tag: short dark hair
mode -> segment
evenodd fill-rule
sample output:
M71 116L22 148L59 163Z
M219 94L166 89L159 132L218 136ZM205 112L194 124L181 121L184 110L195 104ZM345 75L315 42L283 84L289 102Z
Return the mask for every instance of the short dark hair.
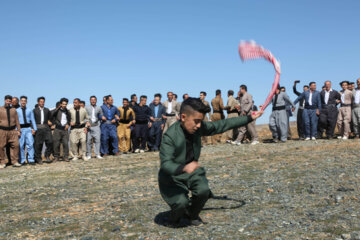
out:
M81 100L80 103L85 105L87 103L85 101Z
M352 84L355 84L355 82L349 82L350 86Z
M200 94L204 94L202 95L207 96L207 93L205 91L201 91Z
M283 86L281 86L280 89L282 89L286 90L287 89Z
M98 98L94 95L92 95L92 97L91 95L89 99L91 100L91 98L93 98L97 99Z
M184 114L189 114L194 111L199 112L205 114L209 112L210 112L210 108L203 103L200 99L201 98L195 98L189 97L188 99L184 100L181 106L180 110L180 114L186 113Z
M308 85L304 85L303 88L309 88L309 86Z
M240 84L240 89L242 89L246 91L247 91L247 86L243 84L241 86Z
M23 98L27 100L28 99L26 95L25 97L24 95L20 97L20 99L24 99Z
M106 102L111 96L112 98L112 95L109 95L105 96Z
M37 102L41 101L39 100L44 100L45 102L45 97L42 96L37 98Z
M173 92L173 97L174 95L177 100L178 96L178 95L174 93Z
M228 95L232 95L230 96L234 95L234 91L233 90L229 90L228 93Z
M309 85L310 87L312 84L316 84L316 82L310 82Z
M6 95L4 98L4 100L12 100L12 96L10 95Z
M141 94L140 99L145 99L143 98L147 99L147 96L146 95L142 95Z
M64 97L65 98L61 98L59 102L61 103L65 101L67 103L70 101L68 99Z
M154 95L154 99L156 97L162 98L162 95L159 93L158 93Z
M185 96L189 94L186 93L184 94L183 95L183 99L185 99Z
M129 102L129 99L127 98L123 98L123 101L125 101Z
M132 94L130 97L130 98L132 101L135 96L136 98L136 94Z
M72 101L77 101L81 102L82 101L78 98L76 98Z
M56 106L55 104L56 108L58 108L60 106L61 102L62 101L60 101L56 102Z
M219 89L216 90L216 95L217 95L221 94L221 90Z

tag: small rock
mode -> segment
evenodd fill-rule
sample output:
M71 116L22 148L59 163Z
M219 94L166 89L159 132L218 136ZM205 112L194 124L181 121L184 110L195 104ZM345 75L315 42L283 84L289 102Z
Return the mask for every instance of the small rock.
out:
M351 235L349 234L341 234L341 238L344 240L346 240L351 239Z
M112 229L112 232L117 232L121 230L119 226L115 227Z

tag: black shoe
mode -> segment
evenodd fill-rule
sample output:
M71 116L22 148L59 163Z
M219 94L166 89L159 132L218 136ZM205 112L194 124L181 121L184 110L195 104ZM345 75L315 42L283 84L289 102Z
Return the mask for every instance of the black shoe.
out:
M33 166L37 164L34 162L30 162L32 163L28 163L28 164Z
M168 218L163 219L165 220L165 221L164 225L172 228L181 228L190 226L191 224L190 220L187 218L182 218L177 221L173 221Z
M128 154L128 152L123 152L123 154Z
M194 220L190 220L190 224L193 226L198 226L202 225L207 224L207 223L203 221L199 216L198 218Z
M36 163L42 165L43 163L43 161L41 160L37 161L36 162Z

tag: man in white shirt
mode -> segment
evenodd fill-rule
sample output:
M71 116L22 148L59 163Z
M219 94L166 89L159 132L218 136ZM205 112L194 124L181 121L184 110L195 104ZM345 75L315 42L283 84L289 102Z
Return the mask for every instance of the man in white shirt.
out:
M356 140L357 139L359 139L360 131L360 78L358 78L357 81L357 88L352 90L353 96L352 115L353 128Z
M166 100L163 104L166 110L166 114L162 117L166 120L163 132L164 134L168 128L179 119L178 115L179 111L177 102L173 99L173 95L174 96L172 92L168 92L167 94L168 100Z

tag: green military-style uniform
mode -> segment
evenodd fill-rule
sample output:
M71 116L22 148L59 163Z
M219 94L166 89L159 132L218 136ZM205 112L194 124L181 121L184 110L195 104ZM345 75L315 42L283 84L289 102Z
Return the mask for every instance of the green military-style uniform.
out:
M175 123L164 133L160 149L160 154L161 164L159 174L159 186L161 194L163 198L171 208L171 213L170 218L173 222L179 220L184 214L188 215L191 219L197 219L199 214L209 197L210 191L204 168L200 167L190 174L183 171L184 166L192 161L198 161L201 150L201 136L210 136L215 134L219 134L231 129L240 127L245 125L252 121L251 116L243 116L211 122L207 122L203 121L200 128L193 134L189 134L182 128L180 120ZM188 194L190 190L193 197L189 200Z

